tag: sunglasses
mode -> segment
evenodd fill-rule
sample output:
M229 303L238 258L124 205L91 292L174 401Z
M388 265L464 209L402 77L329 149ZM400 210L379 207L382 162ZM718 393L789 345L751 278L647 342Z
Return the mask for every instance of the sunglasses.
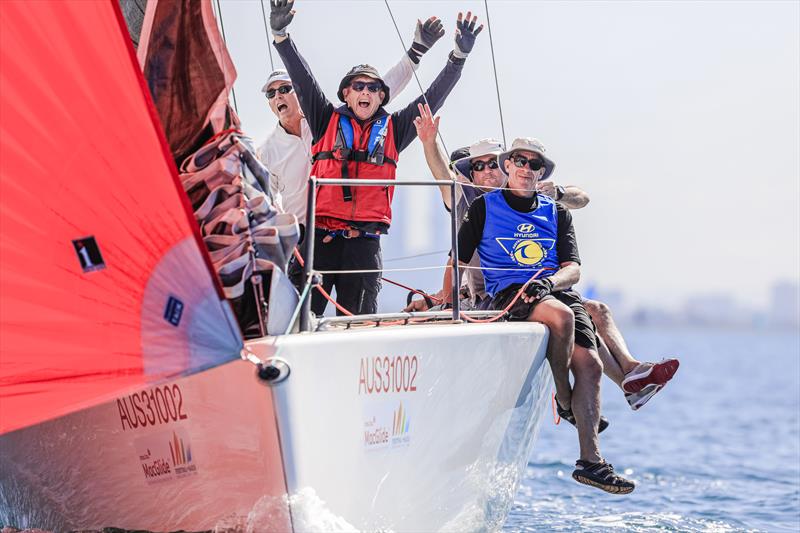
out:
M350 87L357 92L362 92L365 88L372 93L376 93L382 89L382 84L378 82L371 82L355 81L351 83Z
M476 161L469 166L472 171L478 171L478 172L482 171L488 167L488 168L493 170L498 168L498 162L494 159L487 162L483 161Z
M292 85L283 85L275 89L270 89L266 91L266 95L268 99L273 99L277 93L281 93L279 94L285 95L293 91Z
M511 159L518 168L524 168L527 164L532 171L536 171L541 170L544 166L544 162L539 159L529 159L522 156L516 156Z

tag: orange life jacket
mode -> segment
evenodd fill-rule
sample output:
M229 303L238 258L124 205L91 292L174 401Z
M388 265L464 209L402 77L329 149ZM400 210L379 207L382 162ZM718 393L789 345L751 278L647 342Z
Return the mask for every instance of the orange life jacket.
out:
M395 145L393 126L390 116L385 115L361 125L357 121L334 111L324 136L312 147L312 174L318 178L329 178L395 180L398 152ZM337 223L342 220L350 221L391 223L391 203L395 187L379 187L320 186L317 191L316 208L317 226L337 230L348 225ZM329 218L340 219L331 222Z

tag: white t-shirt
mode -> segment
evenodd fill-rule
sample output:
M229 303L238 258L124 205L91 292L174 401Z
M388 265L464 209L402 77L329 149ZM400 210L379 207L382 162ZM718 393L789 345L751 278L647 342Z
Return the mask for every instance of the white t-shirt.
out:
M278 123L273 131L259 148L257 155L270 172L270 189L278 204L282 206L284 212L295 214L301 224L305 224L307 200L306 189L311 170L311 150L313 136L307 121L304 117L301 121L301 137L290 134ZM405 52L400 61L384 75L384 81L390 90L390 101L401 93L411 79L418 65L412 62Z

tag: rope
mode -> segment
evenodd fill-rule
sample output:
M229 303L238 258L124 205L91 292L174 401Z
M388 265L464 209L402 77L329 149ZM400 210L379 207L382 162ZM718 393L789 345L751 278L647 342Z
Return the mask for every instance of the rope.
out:
M538 271L521 286L512 300L499 314L494 317L487 319L477 319L470 317L462 311L460 317L470 323L492 323L504 317L517 301L529 284L541 274L545 270L549 268L543 268ZM340 311L347 316L356 316L337 302L333 300L329 293L320 285L317 284L313 286L330 302ZM409 322L419 322L419 320L412 319L386 322L383 325L397 325ZM368 321L364 323L376 323L373 321Z
M266 15L263 0L259 0L260 5L262 13L262 17L264 24L265 31L267 42L267 46L271 68L271 72L274 72L275 69L271 49L270 37Z
M217 12L219 19L222 35L223 41L227 47L227 43L224 26L220 0L216 0L217 6ZM231 88L231 92L233 101L233 106L235 111L237 115L239 114L238 109L234 86L232 84Z
M382 280L407 290L413 293L429 298L433 301L440 303L442 302L442 299L424 292L425 291L418 290L386 278L381 278Z
M501 313L496 316L489 319L477 319L467 316L463 311L460 313L460 317L468 322L475 323L491 323L503 318L520 297L529 284L541 274L544 270L548 270L548 268L543 268L538 271L522 285L510 303L503 309Z
M489 31L490 48L496 89L497 100L500 118L501 129L503 140L503 145L507 146L503 115L500 95L498 78L495 57L493 42L492 29L490 22L488 4L487 0L484 0L484 2L487 20L486 24Z
M404 43L404 41L390 6L388 0L384 0L384 2L390 15L398 37L400 41L403 52L406 53L407 48ZM416 73L416 69L412 69L412 72L424 101L426 105L430 106L421 83ZM437 131L438 137L446 153L450 153L447 149L446 144L442 135L441 131Z

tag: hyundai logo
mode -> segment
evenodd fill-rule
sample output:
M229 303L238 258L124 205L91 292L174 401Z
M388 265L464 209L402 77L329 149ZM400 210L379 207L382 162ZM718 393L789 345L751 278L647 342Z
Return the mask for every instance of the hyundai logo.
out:
M535 228L533 224L528 224L524 223L517 226L517 231L525 233L527 233L531 232L535 230Z

